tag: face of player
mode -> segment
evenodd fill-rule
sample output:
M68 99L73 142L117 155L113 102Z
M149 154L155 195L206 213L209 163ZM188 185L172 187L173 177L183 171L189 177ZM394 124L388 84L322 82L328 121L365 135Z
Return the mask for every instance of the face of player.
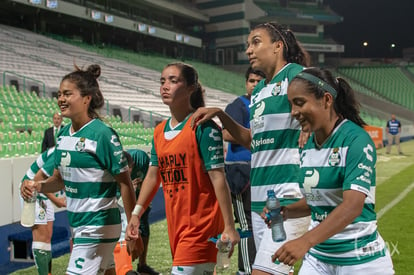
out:
M90 103L91 97L89 96L82 96L79 90L76 85L68 80L61 81L59 92L58 90L58 105L61 111L62 116L70 118L72 121L76 121L77 118L83 118L88 116L88 108Z
M265 28L259 28L251 31L248 37L246 53L252 68L254 69L263 71L264 73L268 72L270 68L274 67L276 63L276 53L281 50L279 49L281 42L277 41L273 42L268 32Z
M163 103L171 107L176 106L189 106L190 102L190 97L192 92L191 87L187 86L185 79L181 76L181 72L179 68L175 66L170 66L165 68L162 72L160 80L160 93Z
M314 94L308 91L306 83L303 81L297 80L293 80L288 87L288 99L292 107L291 114L300 124L303 131L310 132L314 132L317 136L318 132L323 133L329 133L331 129L327 129L332 126L327 123L329 121L331 110L333 107L332 97L326 93L321 99L317 99Z
M255 87L263 78L261 76L251 73L248 78L246 82L246 93L250 96L252 93Z

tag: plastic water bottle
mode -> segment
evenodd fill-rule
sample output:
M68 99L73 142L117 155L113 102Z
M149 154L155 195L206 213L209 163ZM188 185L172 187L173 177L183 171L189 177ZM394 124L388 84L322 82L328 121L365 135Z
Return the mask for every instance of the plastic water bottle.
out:
M221 271L226 269L229 268L230 264L229 251L231 250L232 244L229 239L224 233L216 242L216 246L218 250L217 257L216 269L217 271Z
M33 196L27 200L24 200L23 204L23 208L21 214L21 219L20 221L22 226L27 227L31 227L34 225L35 221L35 209L37 196L37 192L35 189L33 192Z
M283 217L280 213L280 203L278 199L276 198L274 190L268 190L267 193L268 198L267 199L266 203L266 207L269 211L266 216L271 222L272 238L274 242L280 242L285 240L286 238L286 233L284 229L283 222Z

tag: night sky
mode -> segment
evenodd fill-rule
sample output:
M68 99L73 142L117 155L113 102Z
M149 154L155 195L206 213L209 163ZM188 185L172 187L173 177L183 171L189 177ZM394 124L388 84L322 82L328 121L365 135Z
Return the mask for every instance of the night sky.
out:
M342 57L394 58L402 56L402 48L414 47L414 0L325 0L324 3L327 3L336 13L344 18L343 22L333 25L329 25L325 27L325 36L331 37L339 43L345 45L345 52ZM363 47L364 41L368 42L368 46ZM390 47L394 42L395 48Z

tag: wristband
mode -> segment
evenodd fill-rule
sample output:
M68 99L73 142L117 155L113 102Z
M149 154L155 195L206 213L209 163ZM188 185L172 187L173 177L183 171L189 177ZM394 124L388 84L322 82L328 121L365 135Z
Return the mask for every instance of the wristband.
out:
M135 206L131 214L132 215L139 216L140 213L143 208L141 205L135 205Z

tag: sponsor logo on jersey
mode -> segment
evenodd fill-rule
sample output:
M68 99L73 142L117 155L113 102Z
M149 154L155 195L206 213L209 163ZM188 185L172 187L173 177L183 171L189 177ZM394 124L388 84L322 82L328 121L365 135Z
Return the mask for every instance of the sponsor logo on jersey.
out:
M359 163L358 166L358 168L364 170L369 173L372 174L373 172L372 167L364 165L363 163Z
M210 146L208 147L208 151L215 151L223 149L223 146L221 145L217 145L219 146Z
M274 144L275 140L273 137L271 138L261 138L257 140L253 140L252 143L253 147L255 148L263 145Z
M212 128L210 133L209 136L211 138L215 141L221 141L221 138L222 137L215 135L219 133L217 130Z
M365 153L367 160L371 161L372 163L373 161L373 157L372 155L373 151L373 147L369 144L367 144L367 146L363 148L363 152Z
M78 189L76 188L74 188L69 186L65 186L65 191L70 193L74 193L74 194L78 193Z
M187 161L186 154L172 154L158 157L158 163L159 171L161 178L164 183L164 190L171 199L177 192L184 190L188 183L187 168Z
M319 172L315 169L312 170L309 170L305 172L305 176L303 186L305 192L305 196L308 201L318 201L322 200L322 198L318 190L315 192L311 189L314 188L318 185L320 176L319 177Z
M118 139L117 135L113 135L111 136L111 140L110 142L115 146L120 146L120 143Z
M71 156L69 152L62 152L61 155L60 165L63 167L69 166L71 162Z
M224 155L218 155L216 154L214 155L209 159L214 160L223 160L224 159Z
M252 120L252 127L254 130L258 130L263 128L264 126L264 117L257 117Z
M123 153L123 151L121 150L119 151L114 151L113 155L116 157L117 156Z
M253 118L257 118L262 115L265 109L265 103L266 102L262 101L258 103L254 111Z
M76 268L81 269L83 268L83 264L85 261L85 259L83 258L77 258L79 259L75 260L75 264Z
M316 220L320 222L321 222L325 219L327 218L328 214L325 210L325 213L321 214L317 213L316 212L314 216L315 220Z
M335 166L339 165L340 161L341 161L341 157L339 152L339 148L333 148L331 155L329 157L328 162L330 166Z
M368 183L370 186L371 184L371 180L364 175L361 175L357 177L357 180L359 180L363 182Z

